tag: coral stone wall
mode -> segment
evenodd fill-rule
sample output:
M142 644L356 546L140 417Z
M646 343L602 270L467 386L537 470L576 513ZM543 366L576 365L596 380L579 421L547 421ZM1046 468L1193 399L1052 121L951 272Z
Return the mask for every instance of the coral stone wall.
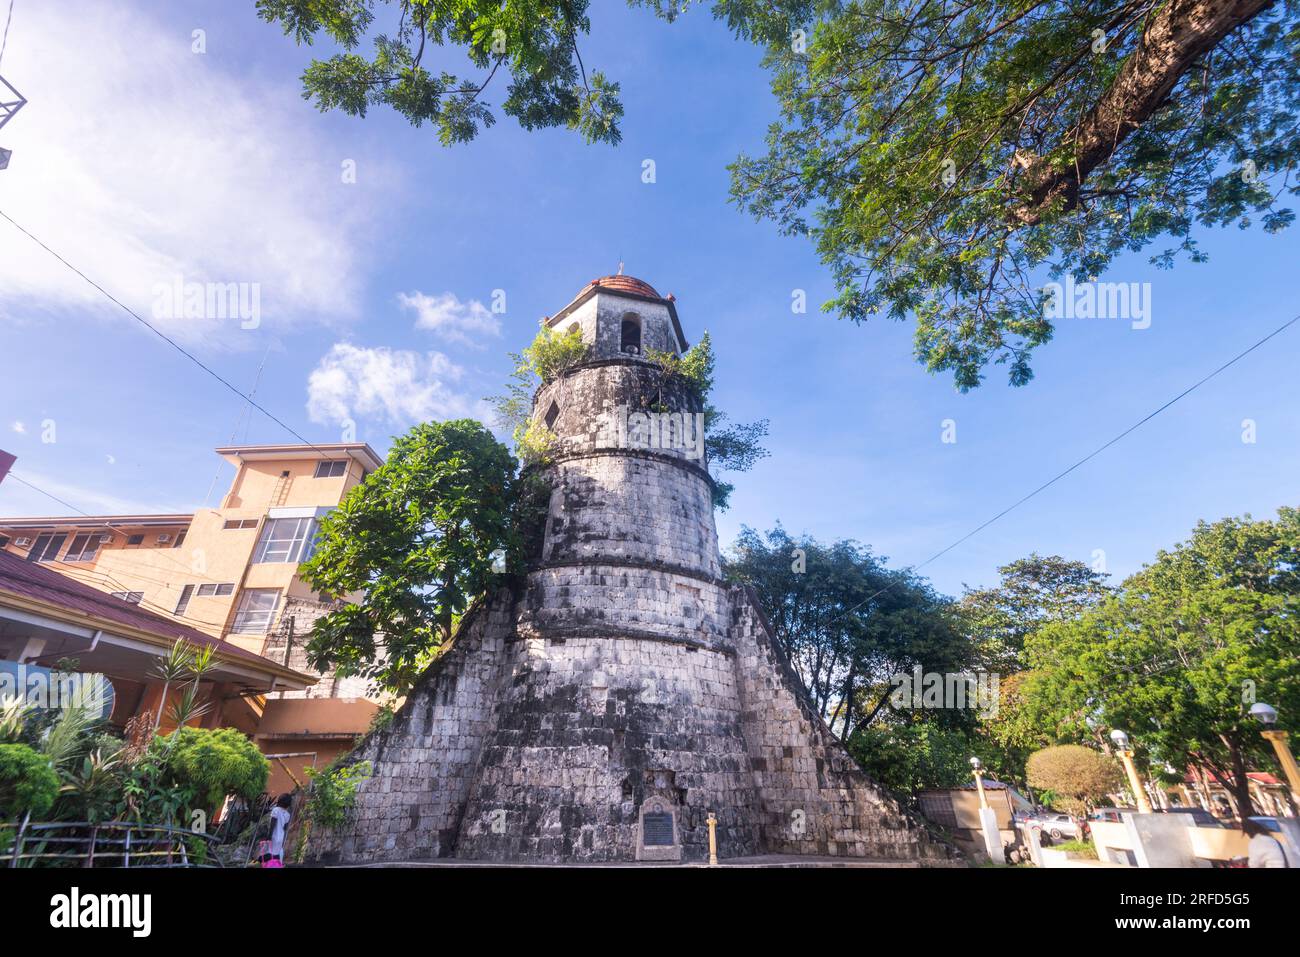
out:
M469 799L456 856L482 860L607 861L636 859L638 811L649 797L658 796L677 811L678 838L685 860L707 858L707 814L716 811L732 854L755 854L759 846L756 822L748 811L754 804L753 782L744 740L732 657L726 653L667 642L608 637L528 640L523 643L498 706L498 720L483 749L476 783Z

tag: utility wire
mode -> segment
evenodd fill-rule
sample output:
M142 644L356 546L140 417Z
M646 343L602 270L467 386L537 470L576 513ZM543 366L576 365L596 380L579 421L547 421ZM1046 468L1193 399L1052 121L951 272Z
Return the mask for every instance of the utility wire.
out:
M969 532L920 563L904 570L914 572L932 563L1056 483L1172 406L1296 323L1300 321L1299 313L1281 325L1121 432ZM822 624L823 628L858 609L891 588L893 582Z
M3 40L0 40L0 61L2 61L3 55L7 46L7 38L12 17L13 8L14 4L14 0L10 0L3 36Z
M138 322L249 405L256 409L302 443L322 455L326 453L302 436L295 430L251 397L240 390L155 326L124 304L74 265L14 220L1 209L0 215L17 229Z

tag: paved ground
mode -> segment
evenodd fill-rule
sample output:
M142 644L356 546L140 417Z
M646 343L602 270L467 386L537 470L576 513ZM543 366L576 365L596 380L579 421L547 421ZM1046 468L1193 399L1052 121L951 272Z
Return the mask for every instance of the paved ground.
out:
M723 859L719 863L720 868L916 868L925 866L960 867L962 863L900 861L797 855L764 855L749 857ZM684 863L662 862L618 862L555 864L510 863L459 860L433 860L378 863L361 865L347 865L369 868L477 868L487 867L534 868L569 867L590 868L709 868L708 864L697 862Z

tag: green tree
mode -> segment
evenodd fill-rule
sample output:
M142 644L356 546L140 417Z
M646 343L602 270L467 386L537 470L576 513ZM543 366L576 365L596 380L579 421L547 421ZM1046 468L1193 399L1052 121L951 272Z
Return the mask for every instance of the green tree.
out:
M1096 605L1109 591L1106 574L1095 571L1085 563L1033 553L1027 557L999 567L999 584L990 588L966 591L960 603L963 620L977 646L984 665L995 669L1018 670L1023 666L1022 655L1026 638L1047 622L1074 619Z
M373 106L388 105L416 126L431 122L444 145L467 142L496 120L487 100L490 86L500 73L506 86L500 109L527 130L563 126L576 131L588 142L619 143L622 108L618 98L619 87L598 70L587 71L578 48L578 38L591 30L585 0L304 0L257 0L256 9L262 20L277 24L299 44L311 44L322 36L342 49L324 60L313 60L302 75L303 96L323 111L337 109L361 117ZM461 77L434 66L435 47L461 47L472 75ZM369 57L357 52L368 39L374 47Z
M471 420L420 424L395 441L386 462L349 493L339 507L322 521L319 543L311 559L303 565L300 574L313 587L329 595L357 595L359 599L317 620L306 648L315 668L369 677L388 690L404 694L440 645L450 637L455 620L492 582L494 555L503 550L517 557L522 539L516 512L516 460L480 423Z
M1062 745L1045 748L1030 755L1026 767L1028 783L1032 787L1053 793L1055 806L1080 818L1085 815L1089 806L1122 788L1124 776L1116 760L1089 748L1077 745Z
M968 729L928 720L879 721L855 731L846 743L850 752L862 768L876 780L899 793L912 794L925 788L954 788L967 786L972 783L969 759L980 747Z
M808 235L834 276L839 294L823 308L858 323L883 313L895 319L916 318L915 352L930 370L951 373L962 390L978 385L990 364L1005 364L1012 385L1030 381L1030 352L1053 335L1042 280L1068 274L1081 283L1094 280L1120 255L1163 242L1150 261L1167 268L1181 255L1203 261L1193 228L1259 222L1268 233L1283 229L1294 216L1280 201L1300 190L1292 175L1300 158L1300 33L1295 0L1177 0L1165 4L1141 0L973 0L833 0L775 5L718 0L714 11L759 34L781 110L760 157L741 156L732 167L732 197L740 207L792 234ZM791 34L799 27L809 31L806 49Z
M37 819L51 808L58 794L60 786L59 778L46 757L24 744L0 744L0 819L12 820L21 818L29 813Z
M1231 791L1241 813L1252 813L1247 774L1251 766L1271 766L1272 757L1248 711L1257 698L1277 706L1286 724L1300 711L1300 626L1295 615L1300 595L1300 511L1284 507L1272 521L1231 518L1198 525L1189 540L1157 555L1153 563L1125 581L1118 593L1078 620L1047 625L1029 639L1027 650L1031 667L1023 694L1039 726L1058 740L1094 740L1105 745L1107 729L1123 728L1131 734L1140 756L1159 768L1169 765L1177 771L1193 767L1210 771Z
M892 678L920 666L926 671L961 672L971 663L970 646L958 628L949 602L909 572L891 570L868 549L848 540L825 546L807 536L795 540L779 526L763 535L744 526L724 569L729 579L753 586L779 643L822 717L833 722L844 740L891 709Z
M1167 269L1182 255L1197 263L1206 259L1193 234L1198 227L1253 224L1277 233L1294 219L1282 200L1300 190L1292 176L1300 156L1295 120L1300 110L1300 4L1295 0L1078 0L972 0L709 0L713 12L736 36L762 46L780 112L760 157L740 156L732 166L732 196L739 207L791 234L808 235L835 278L839 294L823 308L858 323L883 313L897 319L916 318L915 353L931 370L949 372L962 390L978 385L990 364L1005 364L1012 384L1029 382L1031 353L1054 333L1041 283L1046 276L1094 280L1120 255L1159 244L1150 261ZM416 126L430 120L445 144L467 141L495 118L484 97L498 72L511 77L501 109L528 130L564 125L590 141L619 142L619 85L584 67L576 42L590 30L587 0L257 0L258 13L303 44L324 35L343 49L303 73L304 96L320 107L362 116L374 104L390 105ZM428 69L425 52L443 44L463 50L476 74L472 80ZM671 22L693 6L690 0L628 0ZM355 51L372 38L371 58Z

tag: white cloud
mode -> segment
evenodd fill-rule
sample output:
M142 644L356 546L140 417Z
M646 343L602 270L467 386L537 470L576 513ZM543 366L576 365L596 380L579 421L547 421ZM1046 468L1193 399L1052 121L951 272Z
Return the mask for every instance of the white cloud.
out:
M448 386L462 378L465 371L441 353L360 347L345 343L336 343L309 376L307 409L310 418L316 423L338 425L361 416L383 420L401 427L426 420L485 416L481 402L469 400Z
M475 345L479 344L476 340L485 336L499 337L501 333L500 321L478 300L461 301L454 293L448 292L438 295L431 295L417 291L410 293L399 293L398 302L405 309L413 310L416 314L416 328L431 330L449 340Z
M26 425L21 421L14 421L11 425L12 432L23 434L26 432Z
M295 322L339 323L359 313L363 256L372 227L365 190L392 188L392 173L367 160L358 184L344 184L340 174L346 151L324 142L312 125L321 123L288 78L272 82L250 78L234 36L209 36L205 55L192 53L190 34L123 6L73 0L71 4L29 4L10 32L4 74L30 101L4 129L4 145L14 150L0 208L141 315L150 318L159 288L177 283L258 284L262 324L276 329ZM0 221L0 286L6 293L0 319L30 322L49 312L91 308L120 322L131 319L6 222ZM169 333L223 348L242 348L256 338L232 320L161 318Z
M87 513L99 515L124 514L174 514L189 511L187 507L166 504L154 501L120 497L105 491L102 486L89 487L59 480L43 473L31 472L23 468L21 472L23 480L47 493ZM63 504L21 483L5 481L0 487L5 492L2 513L9 515L66 515L69 511Z

